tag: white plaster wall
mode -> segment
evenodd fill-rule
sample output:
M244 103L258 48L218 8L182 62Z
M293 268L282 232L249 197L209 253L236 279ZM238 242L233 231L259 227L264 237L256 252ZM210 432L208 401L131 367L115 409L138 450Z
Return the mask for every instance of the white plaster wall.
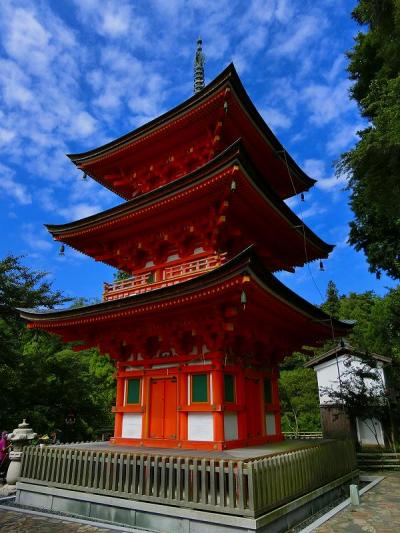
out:
M269 435L276 435L276 421L275 414L271 413L267 413L265 416L266 434Z
M319 392L320 404L327 404L331 403L330 397L321 393L321 388L331 388L337 391L339 388L339 373L342 380L344 380L346 374L349 370L361 367L363 363L358 359L353 357L349 358L345 356L339 356L336 362L336 358L326 362L324 362L314 367L317 377ZM385 385L383 369L380 368L372 369L379 374L383 384ZM367 388L373 382L370 380L365 380ZM350 366L344 365L350 362Z
M361 445L368 445L377 446L377 440L382 447L384 444L384 437L381 422L375 418L368 419L362 420L357 417L356 421L357 425L357 429L358 439Z
M234 440L238 439L238 424L237 413L233 412L224 412L224 434L225 440Z
M199 441L214 441L213 426L213 417L212 413L188 413L188 440Z
M142 414L138 413L123 413L122 430L122 438L142 438Z

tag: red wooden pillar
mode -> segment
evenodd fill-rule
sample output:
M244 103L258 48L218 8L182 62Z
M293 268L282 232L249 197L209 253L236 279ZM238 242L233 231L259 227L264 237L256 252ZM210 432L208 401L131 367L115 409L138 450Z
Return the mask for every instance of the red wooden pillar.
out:
M280 371L276 370L273 375L272 382L273 404L275 409L275 419L276 435L280 436L282 434L281 423L281 415L279 397L279 386L278 384L279 372Z
M224 376L221 362L215 362L216 369L211 372L212 380L212 403L215 410L213 416L214 441L218 446L218 444L222 445L224 441L224 414L223 410L224 398Z
M119 410L124 404L125 378L119 376L119 372L117 374L117 379L116 402L116 409L117 411L115 415L115 424L114 437L119 438L122 434L122 429L123 413L119 412Z
M159 269L154 270L154 282L158 282L162 281L163 277L163 269L161 268L157 268Z
M143 393L142 391L143 397L143 406L142 429L142 438L149 438L150 418L150 382L151 378L144 375L142 381Z
M188 375L183 372L179 372L178 377L178 433L177 437L179 441L187 440L187 434L188 416L187 411L181 409L185 409L188 403Z
M187 411L181 410L187 407L188 401L188 374L180 372L178 375L178 433L177 437L179 441L187 440L188 436L188 415Z
M242 410L238 412L238 438L241 440L247 438L247 418L245 392L245 372L236 372L236 384L237 402L238 406L241 406Z

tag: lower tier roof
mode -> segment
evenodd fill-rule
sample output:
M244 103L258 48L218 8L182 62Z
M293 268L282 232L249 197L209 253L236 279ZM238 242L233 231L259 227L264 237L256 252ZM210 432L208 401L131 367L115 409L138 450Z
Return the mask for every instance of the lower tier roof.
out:
M275 361L303 347L316 345L331 337L342 337L351 331L352 324L329 317L324 311L308 302L285 286L263 266L253 249L249 247L231 260L210 272L179 284L120 299L82 307L47 311L19 309L21 317L29 322L29 327L41 329L60 335L67 341L83 341L82 348L97 346L103 351L118 359L128 352L145 352L151 338L160 344L179 342L181 353L185 351L184 346L188 334L200 346L206 345L208 350L228 350L232 353L260 353L260 358L274 357Z

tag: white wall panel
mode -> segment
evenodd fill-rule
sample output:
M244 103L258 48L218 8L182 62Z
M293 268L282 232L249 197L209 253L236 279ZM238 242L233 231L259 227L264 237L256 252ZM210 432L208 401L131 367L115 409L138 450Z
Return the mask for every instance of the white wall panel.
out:
M379 441L379 445L384 446L384 437L381 422L375 418L372 418L363 420L358 417L356 418L357 426L358 439L361 445L368 445L377 446Z
M275 414L271 413L267 413L265 417L266 427L266 434L269 435L276 435L276 421Z
M238 439L238 426L237 413L233 412L224 412L224 434L225 440L234 440Z
M188 440L199 441L214 441L213 428L213 417L212 413L188 413Z
M122 430L122 438L142 438L142 413L123 413Z
M332 401L328 395L323 393L321 389L331 389L337 392L340 388L339 382L349 381L349 377L348 374L350 370L356 370L363 366L363 363L355 357L339 356L337 360L334 358L315 366L314 369L316 371L319 390L320 402L321 405L332 403ZM378 376L379 380L375 382L369 379L364 380L367 388L371 388L372 385L381 383L383 387L385 383L384 371L380 368L375 368L370 371Z

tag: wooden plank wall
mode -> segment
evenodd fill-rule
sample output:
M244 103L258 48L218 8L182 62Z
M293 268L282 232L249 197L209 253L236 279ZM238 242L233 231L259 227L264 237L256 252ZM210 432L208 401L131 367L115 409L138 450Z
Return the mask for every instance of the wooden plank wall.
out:
M309 446L302 449L249 461L156 455L87 449L57 446L41 447L26 447L23 455L21 481L74 490L177 506L254 517L315 489L354 470L357 465L352 441L331 441Z

